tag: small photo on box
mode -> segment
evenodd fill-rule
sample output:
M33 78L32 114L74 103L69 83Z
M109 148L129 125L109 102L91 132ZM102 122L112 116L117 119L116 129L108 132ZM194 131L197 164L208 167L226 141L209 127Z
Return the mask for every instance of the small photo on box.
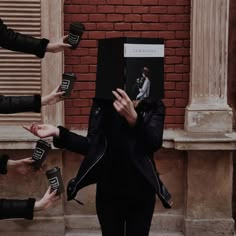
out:
M108 38L98 40L98 60L97 69L96 92L96 97L106 99L114 99L111 91L120 88L124 89L132 100L140 100L146 98L160 99L163 98L164 90L164 40L155 38Z

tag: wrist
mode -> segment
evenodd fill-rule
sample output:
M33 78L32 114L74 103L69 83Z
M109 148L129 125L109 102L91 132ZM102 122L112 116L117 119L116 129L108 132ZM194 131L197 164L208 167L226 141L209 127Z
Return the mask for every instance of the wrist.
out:
M41 97L41 105L43 106L48 105L48 96L45 96Z
M130 126L133 127L136 125L137 119L137 113L136 112L132 115L134 116L132 116L127 120Z
M57 127L56 126L54 132L53 136L55 137L59 137L60 135L60 129Z
M34 211L38 211L43 210L43 207L41 201L36 201L34 207Z

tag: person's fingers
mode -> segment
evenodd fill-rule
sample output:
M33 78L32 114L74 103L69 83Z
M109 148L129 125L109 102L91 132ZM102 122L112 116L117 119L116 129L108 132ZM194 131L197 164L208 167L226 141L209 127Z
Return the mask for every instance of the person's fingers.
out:
M63 43L64 42L67 41L67 40L69 36L70 35L64 35L62 38Z
M60 97L61 96L65 94L65 91L59 91L61 92L56 92L56 96Z
M121 110L121 103L120 105L119 101L116 100L113 104L113 105L117 112L120 112Z
M122 98L116 91L112 91L113 94L119 102L120 100L121 102Z
M119 92L119 95L120 93L122 97L128 101L130 101L130 99L126 92L123 90L119 88L115 89Z
M30 127L25 125L22 125L22 127L26 130L30 132Z
M70 44L64 43L61 45L66 48L71 48L72 46Z
M27 164L32 164L34 161L30 156L29 158L26 158L22 161Z

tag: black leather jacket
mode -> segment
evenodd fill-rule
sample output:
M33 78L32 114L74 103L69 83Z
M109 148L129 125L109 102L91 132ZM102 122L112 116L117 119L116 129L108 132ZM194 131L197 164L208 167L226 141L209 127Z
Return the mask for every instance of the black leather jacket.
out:
M0 46L7 49L14 51L18 51L22 52L36 55L38 57L43 58L45 54L47 45L50 41L46 39L45 38L41 39L34 38L31 36L15 32L11 29L7 28L7 27L1 19L0 20Z
M171 208L169 201L171 196L162 182L159 177L159 175L156 170L153 158L153 153L157 150L162 147L162 142L164 123L164 106L162 101L155 101L143 100L137 108L138 118L136 126L136 138L130 141L128 146L130 155L133 163L148 182L154 191L155 191L165 208ZM104 103L94 99L90 115L89 125L87 137L82 136L71 132L63 127L59 126L60 132L60 137L53 140L55 147L62 148L85 155L85 157L81 164L80 168L76 177L71 179L67 187L67 194L68 200L74 199L78 191L82 188L90 184L96 183L99 171L99 164L105 153L106 152L107 144L106 138L101 127L104 113L106 109L106 105Z
M41 97L40 95L26 96L6 96L0 95L0 114L6 114L24 112L40 112L41 110Z
M33 219L33 213L34 205L36 200L34 198L30 198L25 200L11 199L0 199L0 219L17 218ZM0 174L6 174L7 172L7 168L6 168L9 157L6 155L2 155L0 158Z

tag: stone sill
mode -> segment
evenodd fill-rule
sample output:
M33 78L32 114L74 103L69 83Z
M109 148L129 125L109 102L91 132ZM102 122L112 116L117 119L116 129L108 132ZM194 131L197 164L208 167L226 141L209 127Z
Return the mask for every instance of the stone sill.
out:
M168 129L164 131L163 144L163 148L168 148L180 150L236 150L236 132L228 133L194 133L183 130ZM16 127L0 127L1 134L0 139L0 149L34 149L36 142L39 138L31 134L22 128ZM87 131L85 130L71 130L74 132L82 135L86 135ZM47 141L52 143L52 139L48 137Z

